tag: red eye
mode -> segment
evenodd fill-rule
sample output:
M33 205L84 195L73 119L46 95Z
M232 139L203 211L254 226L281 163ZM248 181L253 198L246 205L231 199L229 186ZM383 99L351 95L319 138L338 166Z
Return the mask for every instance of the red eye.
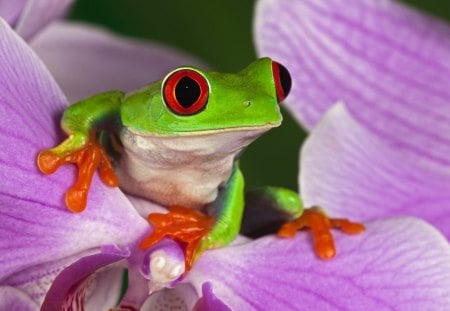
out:
M175 113L181 115L191 115L200 112L207 104L209 92L209 87L207 81L202 75L195 71L190 69L181 69L171 74L164 82L163 89L163 94L166 105Z
M278 102L282 102L288 95L290 91L292 80L291 82L291 77L288 70L282 65L278 62L272 61L272 69L276 90L276 91Z

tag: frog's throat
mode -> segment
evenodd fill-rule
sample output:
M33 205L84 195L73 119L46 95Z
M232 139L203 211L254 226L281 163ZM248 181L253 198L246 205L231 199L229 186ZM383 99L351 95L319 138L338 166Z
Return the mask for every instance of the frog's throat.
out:
M217 196L218 188L229 179L235 159L245 147L269 128L260 126L258 131L255 126L252 131L217 131L209 135L173 136L142 136L133 132L127 128L122 132L121 140L124 146L125 151L116 168L117 173L123 190L131 194L139 195L165 206L172 205L180 205L193 208L199 208L214 201Z

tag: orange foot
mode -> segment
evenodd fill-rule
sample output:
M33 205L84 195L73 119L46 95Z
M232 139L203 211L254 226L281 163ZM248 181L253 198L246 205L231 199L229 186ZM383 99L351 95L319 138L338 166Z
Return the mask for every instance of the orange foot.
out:
M169 207L169 212L165 214L159 213L153 213L148 215L148 221L154 226L152 233L141 242L140 247L141 250L145 250L156 244L165 237L171 238L185 245L184 254L185 252L185 263L186 271L189 271L192 266L196 249L204 236L210 231L214 224L215 220L213 217L207 216L196 210L178 206Z
M52 174L62 165L66 163L75 163L78 167L78 177L75 183L66 193L65 202L68 209L75 213L82 212L86 207L88 191L90 187L93 175L98 167L101 180L107 185L113 187L118 187L118 179L113 170L107 154L102 145L97 142L94 135L91 135L87 144L82 148L62 156L56 154L50 150L46 150L39 153L37 161L39 169L46 174Z
M363 224L351 222L346 219L331 219L318 210L313 208L314 209L306 209L300 217L292 221L286 223L281 227L277 233L278 236L287 238L295 236L297 231L305 227L309 227L312 231L314 245L317 255L323 259L329 259L334 257L336 252L332 235L330 229L334 227L339 229L348 234L358 234L366 230Z

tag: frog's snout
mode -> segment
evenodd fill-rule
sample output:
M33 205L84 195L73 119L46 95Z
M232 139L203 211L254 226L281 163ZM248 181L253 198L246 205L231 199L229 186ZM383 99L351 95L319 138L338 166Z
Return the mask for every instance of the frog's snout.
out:
M292 83L291 75L290 74L286 67L279 63L275 61L272 61L272 71L275 85L276 89L277 99L279 103L283 101L288 95L291 89Z

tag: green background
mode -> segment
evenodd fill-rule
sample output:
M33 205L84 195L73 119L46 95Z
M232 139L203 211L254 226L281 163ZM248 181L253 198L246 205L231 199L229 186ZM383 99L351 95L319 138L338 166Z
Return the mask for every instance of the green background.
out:
M161 1L139 0L77 0L73 8L71 18L73 19L101 25L115 32L128 36L165 43L186 51L208 63L216 70L227 72L239 71L256 58L252 36L252 18L255 1L245 0L169 0ZM297 189L298 155L300 146L306 134L285 112L285 119L282 126L266 134L248 148L241 162L249 186L272 185ZM450 21L450 2L443 0L410 0L403 1Z

